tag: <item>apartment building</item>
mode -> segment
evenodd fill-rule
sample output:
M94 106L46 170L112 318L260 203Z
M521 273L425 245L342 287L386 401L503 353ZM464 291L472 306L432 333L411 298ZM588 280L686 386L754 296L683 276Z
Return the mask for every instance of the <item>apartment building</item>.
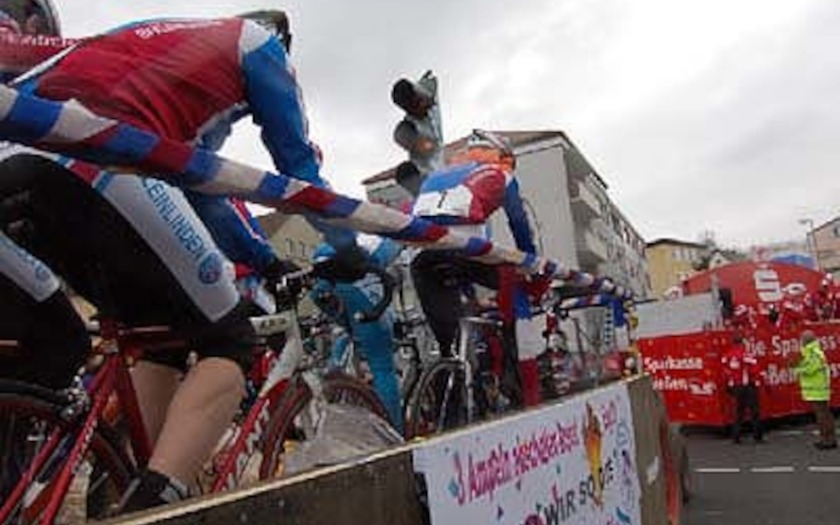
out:
M646 256L653 297L660 298L672 288L681 286L682 281L691 276L695 271L695 267L701 260L708 248L702 244L669 238L661 238L648 243L646 249ZM708 266L713 267L719 264L713 253Z
M257 219L266 234L276 253L279 257L290 260L300 265L308 265L315 249L322 239L322 234L317 230L301 215L290 215L277 212L273 212L266 215L259 216Z

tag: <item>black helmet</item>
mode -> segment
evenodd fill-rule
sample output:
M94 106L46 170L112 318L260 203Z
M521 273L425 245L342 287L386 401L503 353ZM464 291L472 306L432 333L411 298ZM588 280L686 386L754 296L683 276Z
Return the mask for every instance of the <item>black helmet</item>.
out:
M57 12L50 0L0 0L0 19L14 20L21 32L55 36L60 36L60 25ZM34 28L29 24L35 23Z
M239 17L253 21L260 25L281 40L287 53L289 53L292 39L292 35L290 31L288 18L285 12L281 10L258 10L239 15Z

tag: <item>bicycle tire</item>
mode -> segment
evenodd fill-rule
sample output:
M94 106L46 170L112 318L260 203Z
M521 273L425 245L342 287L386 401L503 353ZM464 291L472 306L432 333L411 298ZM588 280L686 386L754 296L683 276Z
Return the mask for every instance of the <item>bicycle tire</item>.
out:
M282 455L285 451L287 441L301 436L295 434L300 430L295 427L295 420L313 398L310 388L302 378L296 376L291 380L288 390L281 399L277 408L272 412L265 436L260 447L262 458L259 469L259 479L263 480L276 478L281 475Z
M323 381L323 388L324 396L329 403L343 404L361 407L375 414L390 424L393 424L388 415L386 407L372 388L355 377L339 372L330 372Z
M20 458L19 454L29 452L33 426L39 425L38 433L43 435L58 427L68 434L73 431L73 424L62 418L60 414L65 405L55 402L62 398L57 393L37 388L28 388L3 382L0 386L0 425L4 432L0 444L0 463L3 467L0 482L0 501L4 502L17 481L15 473L22 474L20 467L29 465L32 457ZM85 493L85 519L102 519L108 517L127 488L135 473L134 466L119 446L116 434L106 427L96 429L91 437L86 460L92 468L88 488L94 487L94 491ZM22 444L14 439L14 435L25 431L27 442ZM16 460L16 469L9 468L12 460ZM29 523L19 518L13 523ZM10 387L8 392L2 387Z
M282 456L289 441L301 441L304 436L302 430L296 427L296 419L302 414L314 397L308 385L302 378L298 377L290 387L288 392L270 418L266 435L261 447L262 455L259 471L259 479L264 480L282 476ZM364 408L390 424L386 408L372 389L354 377L336 372L328 375L323 381L323 396L328 403L347 404Z
M470 422L467 404L468 397L466 375L463 363L456 359L444 358L435 362L423 372L407 406L406 415L406 437L410 439L438 433L463 426ZM445 402L446 406L438 405Z

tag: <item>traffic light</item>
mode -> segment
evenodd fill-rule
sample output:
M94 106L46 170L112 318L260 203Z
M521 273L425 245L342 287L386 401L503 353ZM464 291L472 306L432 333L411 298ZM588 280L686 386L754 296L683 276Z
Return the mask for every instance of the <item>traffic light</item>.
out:
M424 175L443 166L443 143L440 114L437 97L437 78L428 70L417 82L402 78L392 88L392 101L405 112L405 117L396 127L393 134L395 142L409 153L409 160L400 164L396 170L397 182L415 196Z

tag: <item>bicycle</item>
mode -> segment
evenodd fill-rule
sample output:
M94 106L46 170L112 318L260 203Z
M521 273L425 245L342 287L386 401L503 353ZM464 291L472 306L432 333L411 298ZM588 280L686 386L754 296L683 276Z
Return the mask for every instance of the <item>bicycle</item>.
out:
M457 337L450 355L438 358L423 369L417 382L406 400L406 434L408 438L437 433L518 409L523 406L521 377L518 372L518 362L510 362L515 359L505 347L506 340L513 336L504 328L499 311L494 307L482 307L467 276L457 267L443 266L438 270L450 284L461 289L463 298L474 312L459 319ZM542 295L541 304L531 306L531 316L561 310L564 295L558 292L558 285L552 287L552 293ZM577 295L590 293L574 285Z
M498 309L491 307L481 307L473 286L461 268L443 263L437 270L448 285L460 289L463 299L473 312L459 319L458 335L449 354L440 356L422 369L415 385L406 397L405 417L407 438L417 437L440 432L465 425L495 414L500 414L519 405L518 392L518 372L514 386L503 380L506 355L503 348L504 332Z
M500 414L517 407L518 402L503 393L501 373L502 347L502 323L496 317L495 312L485 312L478 315L462 317L459 321L459 332L458 341L451 356L442 356L424 368L406 404L406 438L425 436L460 427L496 414Z
M403 412L404 416L408 405L407 401L416 388L423 371L429 362L437 360L439 356L439 352L433 342L434 336L429 333L428 323L422 315L413 315L409 314L398 314L394 322L395 359L397 363L397 370L401 395L404 402Z
M12 381L0 381L0 421L3 432L0 441L0 465L4 466L0 487L5 500L0 509L0 524L54 523L65 502L71 483L82 479L84 518L100 519L109 516L134 475L151 457L152 446L143 426L129 370L131 364L146 352L185 347L186 333L175 333L166 327L124 327L104 316L99 322L100 340L93 353L103 360L86 385L78 375L70 389L59 392ZM312 278L310 269L286 275L274 291L280 313L252 319L258 336L257 359L248 377L254 393L246 402L246 407L211 464L212 476L211 493L237 486L251 461L256 458L259 479L271 478L282 472L283 455L288 440L304 440L316 424L307 408L315 396L357 404L387 420L386 411L369 387L349 377L338 377L315 384L319 380L306 370L296 310L297 299ZM282 349L279 353L268 342L282 335ZM116 426L125 426L125 440Z

